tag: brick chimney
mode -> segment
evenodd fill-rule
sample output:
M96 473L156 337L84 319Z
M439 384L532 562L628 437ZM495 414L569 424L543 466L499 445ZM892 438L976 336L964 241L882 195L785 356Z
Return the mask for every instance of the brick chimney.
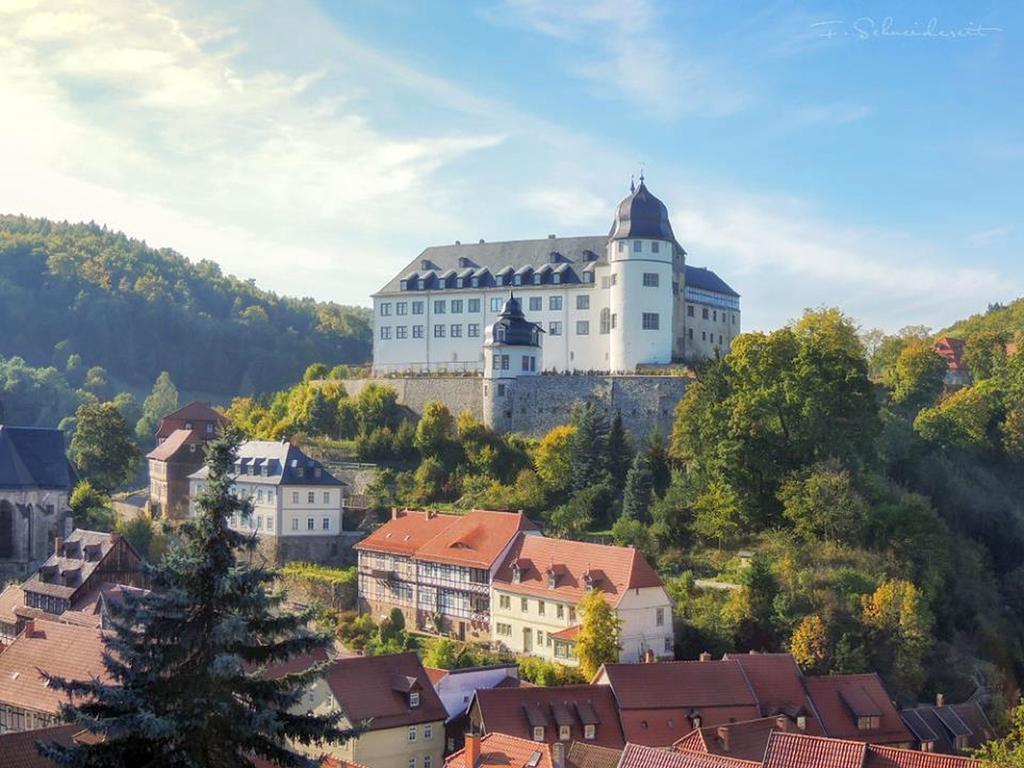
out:
M727 753L730 752L730 728L726 726L719 726L717 730L717 735L722 745L723 751Z
M703 662L712 661L712 653L705 651L700 653L699 657L699 661Z
M61 557L64 543L64 538L60 536L56 536L54 542L54 554L59 557Z
M475 768L476 764L479 760L481 751L481 737L474 733L467 733L465 737L464 762L465 768Z
M29 638L33 636L35 631L34 619L29 619L26 623L23 631L24 631L25 636Z
M944 693L936 693L936 707L944 707Z

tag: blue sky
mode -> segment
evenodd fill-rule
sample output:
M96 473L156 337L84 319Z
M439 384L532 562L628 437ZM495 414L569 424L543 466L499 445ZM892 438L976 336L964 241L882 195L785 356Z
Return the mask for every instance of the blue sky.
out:
M694 264L712 267L743 295L745 328L776 328L808 306L839 305L866 327L940 326L1024 293L1024 192L1024 8L1016 3L723 3L488 0L481 2L310 2L202 3L183 0L109 0L101 4L12 0L0 6L0 168L0 211L99 221L195 259L206 258L278 292L360 304L425 246L437 243L602 233L642 161L650 188L668 204L676 233Z

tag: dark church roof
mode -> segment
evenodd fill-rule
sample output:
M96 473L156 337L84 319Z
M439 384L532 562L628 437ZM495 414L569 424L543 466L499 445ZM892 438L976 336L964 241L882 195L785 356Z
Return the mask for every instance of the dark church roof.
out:
M609 234L610 239L615 240L630 238L647 238L676 242L669 220L667 207L647 189L641 176L639 185L619 204L615 220Z
M498 343L521 346L539 346L540 341L539 334L543 332L538 324L527 321L521 307L521 302L510 292L509 297L505 302L502 310L497 320L492 326L492 340Z
M76 474L66 455L63 432L58 429L27 427L12 427L0 424L0 488L71 490L77 479Z

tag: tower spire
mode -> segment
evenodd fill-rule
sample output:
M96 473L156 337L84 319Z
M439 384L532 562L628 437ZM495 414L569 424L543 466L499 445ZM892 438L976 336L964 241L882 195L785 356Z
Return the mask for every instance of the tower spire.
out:
M630 192L633 193L635 192L635 179L634 175L631 174L630 181Z

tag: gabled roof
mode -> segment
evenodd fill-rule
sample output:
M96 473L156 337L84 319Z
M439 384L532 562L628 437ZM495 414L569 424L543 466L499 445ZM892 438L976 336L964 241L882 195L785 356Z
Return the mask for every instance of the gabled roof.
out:
M877 674L856 674L858 675L813 676L803 678L806 688L825 734L834 738L844 738L868 741L875 743L903 743L912 741L911 735L902 721ZM858 730L856 713L865 716L877 716L880 720L880 729L868 731Z
M63 431L56 429L0 425L0 488L21 489L43 489L70 490L77 480L76 474L66 455Z
M763 760L770 735L776 731L785 730L778 717L765 717L757 719L704 727L689 733L673 745L674 749L710 753L759 762Z
M659 662L648 664L635 664L617 663L604 665L598 678L606 681L613 690L620 707L624 709L690 708L732 706L750 707L757 715L757 701L739 665L733 660L689 661Z
M22 584L23 591L67 599L74 599L86 582L110 554L118 541L123 539L120 534L76 529L63 542L60 553L53 553L39 569ZM127 547L134 553L129 542L124 540Z
M869 744L864 768L976 768L981 765L979 761L969 758L936 753L931 753L915 750L894 748L881 745Z
M175 429L151 451L146 455L147 459L166 461L172 457L180 450L189 444L199 444L203 442L195 430Z
M67 701L67 694L47 685L42 672L70 679L87 680L94 676L108 683L110 679L102 662L103 644L103 633L95 629L37 619L28 625L15 641L0 654L0 703L46 713L57 714L60 704Z
M521 513L478 510L472 510L464 515L458 516L451 526L441 531L416 551L415 557L419 560L469 566L488 570L519 532L526 531L536 531L538 527Z
M34 730L9 733L0 733L0 755L3 755L3 768L57 768L57 763L40 755L36 745L40 743L56 743L68 747L75 741L74 736L82 731L81 725L63 725Z
M406 510L395 512L390 520L353 546L356 550L382 552L401 555L411 556L430 540L450 527L457 522L458 516L438 514L432 511L419 511Z
M589 573L593 588L599 590L608 603L616 607L628 589L663 586L661 579L638 550L632 548L605 545L562 539L521 535L513 545L494 577L494 586L502 591L541 596L577 603L587 593L586 578ZM553 570L556 578L554 588L549 585L548 570ZM514 571L517 566L520 574L518 582L514 580Z
M901 710L900 715L903 721L918 742L934 742L936 751L951 754L956 752L954 741L957 735L965 736L968 747L976 748L986 741L994 737L995 732L984 712L976 702L940 706L922 705Z
M455 752L445 760L445 768L480 768L480 766L500 766L504 768L524 768L529 765L533 768L552 768L553 763L549 745L501 733L489 733L480 738L480 753L473 766L466 765L466 749Z
M629 743L624 749L618 768L759 768L760 763L723 756L696 752L667 751L663 749Z
M483 729L487 733L500 732L526 739L532 739L532 728L536 725L545 726L545 741L551 743L558 740L558 720L570 726L571 738L584 739L584 724L596 724L595 738L591 743L609 747L620 747L625 743L613 695L607 686L575 685L576 686L478 689L474 695L471 712L475 706L479 713Z
M234 472L231 478L248 483L266 485L332 486L348 485L336 478L319 462L305 454L300 448L286 441L248 440L241 443L237 449L235 466L243 472ZM202 480L208 478L209 468L204 466L189 475L190 479ZM263 474L263 466L267 466L267 475Z
M722 658L734 661L739 665L758 702L760 713L764 718L781 714L793 719L802 714L806 719L806 732L820 735L820 727L813 715L803 683L802 674L791 654L787 653L750 653L746 654L727 654Z
M762 768L863 768L868 746L863 742L776 732L770 735Z
M325 674L326 682L346 717L354 725L368 720L367 730L380 730L430 722L445 722L447 713L416 654L411 653L371 657L354 657L335 660L329 666ZM410 708L408 694L394 688L395 676L413 680L419 693L419 706Z

